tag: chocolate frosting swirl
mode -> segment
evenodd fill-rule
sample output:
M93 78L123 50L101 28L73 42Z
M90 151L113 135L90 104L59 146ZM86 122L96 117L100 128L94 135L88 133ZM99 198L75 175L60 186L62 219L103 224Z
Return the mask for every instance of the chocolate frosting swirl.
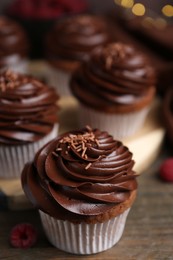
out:
M19 25L14 21L6 17L2 16L0 18L0 66L8 65L8 64L10 57L11 57L16 60L21 58L27 56L28 50L28 44L26 35L20 25Z
M48 59L53 60L60 59L64 60L68 60L74 61L72 60L81 61L89 59L89 53L96 47L102 45L106 43L110 40L110 35L108 34L108 30L107 25L103 18L97 16L87 15L80 15L67 18L56 24L50 33L48 34L46 42L47 48L47 55Z
M45 146L36 154L34 162L27 164L24 169L22 175L22 183L24 191L30 200L35 206L54 217L60 218L67 217L78 218L90 216L96 216L102 214L111 209L116 205L125 201L130 197L132 191L137 190L136 173L132 170L134 163L131 152L120 142L115 140L106 132L102 132L97 129L92 130L89 126L87 128L66 133L55 139Z
M136 106L143 106L153 97L155 90L154 86L155 82L155 73L153 69L149 64L149 62L145 56L135 50L132 46L119 43L111 43L105 46L95 49L92 53L89 61L83 64L84 65L75 72L71 81L71 88L74 95L78 97L80 101L99 110L103 110L111 112L117 112L124 109L128 110L130 105L134 110ZM144 103L140 102L143 98Z
M56 102L58 97L53 87L49 87L42 82L32 77L22 75L9 71L0 74L0 144L17 145L33 142L37 141L49 133L52 129L57 120L57 107Z

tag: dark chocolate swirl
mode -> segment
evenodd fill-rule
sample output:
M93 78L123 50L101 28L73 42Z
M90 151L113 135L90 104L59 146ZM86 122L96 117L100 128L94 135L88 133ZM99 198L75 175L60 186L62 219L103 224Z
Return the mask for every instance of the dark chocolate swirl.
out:
M132 170L134 163L131 152L120 142L115 140L106 132L102 132L97 129L92 130L89 126L86 128L67 133L54 140L45 146L36 154L34 162L26 165L22 174L22 182L24 191L30 200L35 206L51 215L51 216L60 218L65 214L68 216L78 215L79 217L94 216L102 214L111 209L116 205L125 201L130 197L132 191L137 190L136 173Z
M8 65L9 60L17 60L21 58L22 57L26 57L28 52L28 41L25 33L21 27L20 25L19 25L14 21L6 17L2 16L0 18L0 66Z
M73 76L71 82L71 88L74 95L78 97L80 101L97 109L105 109L106 111L113 112L117 111L122 108L128 109L128 106L135 106L139 103L140 106L145 104L153 97L155 90L154 86L155 82L155 73L153 69L149 64L149 62L145 56L138 52L131 46L120 43L110 43L104 47L100 47L94 50L91 55L90 60L83 65ZM142 98L144 100L144 104L140 103Z
M87 15L80 15L67 18L56 24L50 33L48 34L46 43L47 47L46 49L47 53L48 59L52 60L56 59L69 60L73 60L80 61L87 60L91 51L96 47L102 45L106 43L110 40L110 37L106 23L103 18L95 16Z
M6 71L0 75L0 144L4 144L15 145L33 142L37 141L46 135L52 130L54 125L57 121L57 107L56 103L58 99L58 97L53 87L49 87L42 82L36 79L31 77L18 74L10 71Z

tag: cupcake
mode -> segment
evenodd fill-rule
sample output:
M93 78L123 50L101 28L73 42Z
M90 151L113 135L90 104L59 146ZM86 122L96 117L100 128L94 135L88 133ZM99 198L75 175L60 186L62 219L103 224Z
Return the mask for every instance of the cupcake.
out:
M155 68L157 74L158 80L156 85L158 94L163 96L170 85L173 85L173 76L172 78L173 63L173 15L168 17L168 16L164 14L164 8L168 8L171 13L172 5L166 5L164 0L160 0L158 1L145 1L145 6L146 12L150 11L144 15L140 16L132 14L131 9L121 8L118 13L115 9L113 15L114 22L118 23L118 25L121 29L123 37L125 34L128 39L133 41L144 52L148 53L151 61ZM119 36L116 31L116 37Z
M163 122L166 129L168 140L169 140L171 145L173 145L173 89L171 86L166 92L164 97L163 100Z
M103 47L99 47L92 52L90 59L81 66L77 70L73 75L70 84L72 92L79 102L80 107L79 109L80 125L90 124L93 127L99 128L107 131L117 139L125 138L134 134L142 125L147 114L155 93L155 74L153 68L150 66L146 56L136 51L132 46L120 43L110 43Z
M38 59L43 58L43 45L45 35L50 29L55 21L67 15L73 15L78 13L82 13L87 10L87 2L84 0L69 0L71 1L65 0L12 0L6 9L6 13L11 17L21 24L25 29L29 37L31 45L30 52L30 57L34 59Z
M95 47L106 44L110 40L110 36L108 32L107 22L102 18L98 16L88 15L78 15L61 20L61 22L56 23L52 30L47 36L45 46L46 44L46 54L48 65L48 80L51 85L57 87L59 95L70 95L69 88L69 79L72 73L84 60L88 60L90 53Z
M42 82L29 76L15 73L11 71L6 71L0 74L0 169L1 167L0 176L2 178L19 178L25 163L33 159L34 153L41 147L57 135L58 128L57 117L57 106L56 104L58 97L53 88L49 87Z
M49 241L56 247L67 252L78 254L88 254L97 253L106 250L116 244L122 236L127 216L136 196L137 186L136 179L137 175L133 170L134 162L132 158L132 153L119 141L114 140L112 136L97 129L92 129L88 126L85 128L65 133L50 142L38 151L33 162L26 164L22 172L22 186L26 195L35 207L39 209L42 224Z
M28 53L28 41L26 35L21 26L14 21L6 17L2 16L0 16L0 69L1 73L4 69L11 69L17 72L23 73L27 72L27 67L28 61L27 57Z

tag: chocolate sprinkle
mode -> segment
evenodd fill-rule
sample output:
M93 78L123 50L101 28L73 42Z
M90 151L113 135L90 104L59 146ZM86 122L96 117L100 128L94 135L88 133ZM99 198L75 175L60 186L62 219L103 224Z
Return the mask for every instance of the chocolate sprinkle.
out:
M5 89L12 89L16 86L16 82L18 86L18 74L15 73L10 70L6 70L6 71L0 74L0 90L3 92L7 90Z
M126 54L126 49L125 51L126 46L122 45L119 43L113 43L108 46L108 47L103 50L103 56L105 60L105 68L108 70L110 70L114 64L115 63L117 63L117 61L122 60L125 58Z
M88 132L86 132L83 134L69 134L68 136L64 136L59 142L59 145L56 150L58 152L62 151L62 148L59 146L62 144L67 144L67 149L69 150L70 148L74 150L78 153L79 153L81 157L85 160L89 159L86 153L88 148L92 146L91 142L95 143L97 146L97 147L99 146L99 142L96 138L92 130L93 129L88 126L86 128ZM91 162L87 164L85 168L87 170L92 164ZM66 149L65 154L68 154L68 152Z
M18 87L23 84L28 84L26 83L30 82L30 77L26 77L19 74L15 72L8 69L0 74L0 91L4 92L8 89L12 89ZM32 83L36 86L38 87L42 87L42 82L36 79L32 79Z
M89 169L92 164L93 163L88 163L88 164L85 168L85 170Z

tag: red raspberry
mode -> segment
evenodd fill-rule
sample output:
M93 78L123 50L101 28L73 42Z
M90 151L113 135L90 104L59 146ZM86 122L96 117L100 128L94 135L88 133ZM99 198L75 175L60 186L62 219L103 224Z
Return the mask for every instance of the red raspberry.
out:
M170 159L166 159L162 164L160 168L160 177L165 181L169 182L173 182L173 158L168 158Z
M10 242L13 247L18 248L28 248L34 246L37 240L38 236L36 229L30 224L28 223L22 223L13 227L10 234Z

